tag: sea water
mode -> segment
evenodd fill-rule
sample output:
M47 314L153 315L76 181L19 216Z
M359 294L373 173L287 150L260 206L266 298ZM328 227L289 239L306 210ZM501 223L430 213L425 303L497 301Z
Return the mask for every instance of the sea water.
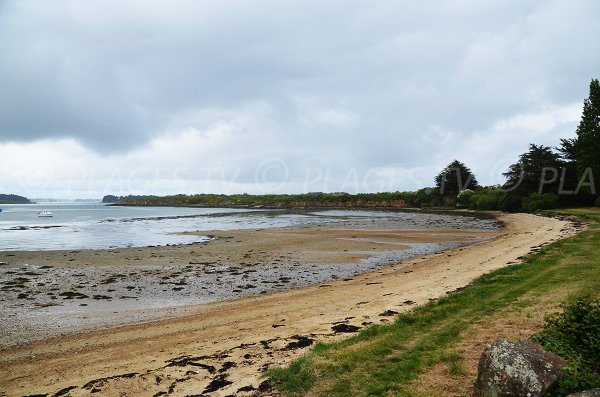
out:
M207 240L207 236L179 234L180 232L275 227L294 225L318 220L316 218L289 214L278 216L271 216L268 211L256 211L240 209L213 208L133 207L113 206L97 203L52 203L48 204L3 205L0 215L0 251L15 250L105 249L114 248L152 246L194 243ZM36 216L40 211L51 211L54 217L49 218Z

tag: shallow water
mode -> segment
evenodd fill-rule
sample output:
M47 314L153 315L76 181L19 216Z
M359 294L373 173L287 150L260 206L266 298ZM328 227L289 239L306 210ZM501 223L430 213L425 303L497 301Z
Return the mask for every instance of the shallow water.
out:
M216 208L129 207L109 206L101 204L77 203L51 203L53 204L2 205L0 215L0 251L15 250L93 249L171 245L206 241L207 237L195 235L183 235L177 233L189 231L224 230L289 226L322 220L317 217L294 215L271 216L264 211ZM37 213L44 210L50 211L55 215L51 218L38 217Z

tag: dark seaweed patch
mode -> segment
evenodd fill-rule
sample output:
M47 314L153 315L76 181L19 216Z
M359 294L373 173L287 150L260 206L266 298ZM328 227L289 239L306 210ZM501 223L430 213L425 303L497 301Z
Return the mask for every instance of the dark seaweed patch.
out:
M207 386L204 390L204 393L208 393L216 391L233 383L233 382L226 380L227 374L222 374L212 380Z
M337 324L332 327L332 331L339 333L349 333L358 332L360 329L360 327L352 325L346 324Z

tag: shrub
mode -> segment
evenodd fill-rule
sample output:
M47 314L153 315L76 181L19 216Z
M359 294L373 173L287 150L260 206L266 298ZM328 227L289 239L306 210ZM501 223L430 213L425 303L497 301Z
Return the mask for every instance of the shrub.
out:
M497 198L492 195L482 194L477 198L476 205L476 209L481 210L490 210L497 209Z
M526 197L523 201L522 205L525 210L529 212L537 212L535 211L557 208L559 207L559 199L557 195L553 193L540 194L538 193L533 193Z
M460 192L457 197L457 206L463 207L467 207L470 205L470 201L473 195L474 195L474 191L470 189L465 189Z
M492 188L487 188L474 192L470 199L469 208L479 210L495 210L500 209L499 203L504 195L504 194L501 190Z
M563 395L570 392L592 388L600 386L600 298L587 297L579 297L573 304L563 306L564 312L551 315L546 318L542 333L534 335L533 339L539 343L546 349L566 359L568 364L563 368L566 373L559 385L558 395Z
M546 318L543 334L551 336L573 351L587 361L596 369L600 370L600 298L584 297L580 297L572 304L567 306L563 305L564 312L554 314Z
M440 204L439 193L435 190L431 188L423 188L414 193L414 197L411 204L418 206L422 206L426 207L431 206L436 206Z
M515 193L505 193L501 199L499 203L499 208L504 211L511 212L516 212L522 210L522 198L519 194Z

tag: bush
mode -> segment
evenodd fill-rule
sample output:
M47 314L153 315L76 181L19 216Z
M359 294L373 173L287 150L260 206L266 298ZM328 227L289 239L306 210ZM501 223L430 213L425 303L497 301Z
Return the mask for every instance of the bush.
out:
M414 197L411 204L419 207L423 206L424 207L437 206L441 203L439 195L437 191L431 188L423 188L414 193Z
M572 305L562 306L564 311L547 317L543 328L543 332L534 336L533 339L539 343L546 349L566 359L568 364L563 368L566 373L559 385L558 395L564 395L570 392L592 388L600 386L600 298L588 297L578 298Z
M600 197L598 197L595 201L595 206L600 206Z
M516 212L522 210L522 198L519 194L510 192L512 193L506 193L502 198L499 203L499 208L504 211L511 212Z
M457 197L457 206L462 207L468 207L470 204L471 199L474 194L474 191L470 189L465 189L460 192Z
M492 188L487 188L474 192L470 199L469 208L479 210L497 210L501 208L499 204L504 195L504 194L501 190Z
M490 195L483 194L478 197L476 201L476 209L481 210L492 210L497 209L497 200L494 196Z
M532 193L527 197L523 199L522 207L529 212L535 212L541 210L553 209L559 207L559 199L557 195L553 193L540 194L538 193Z
M562 305L564 312L554 314L546 318L543 334L553 337L592 365L595 369L600 370L600 298L585 297L581 297L572 304L567 306Z

